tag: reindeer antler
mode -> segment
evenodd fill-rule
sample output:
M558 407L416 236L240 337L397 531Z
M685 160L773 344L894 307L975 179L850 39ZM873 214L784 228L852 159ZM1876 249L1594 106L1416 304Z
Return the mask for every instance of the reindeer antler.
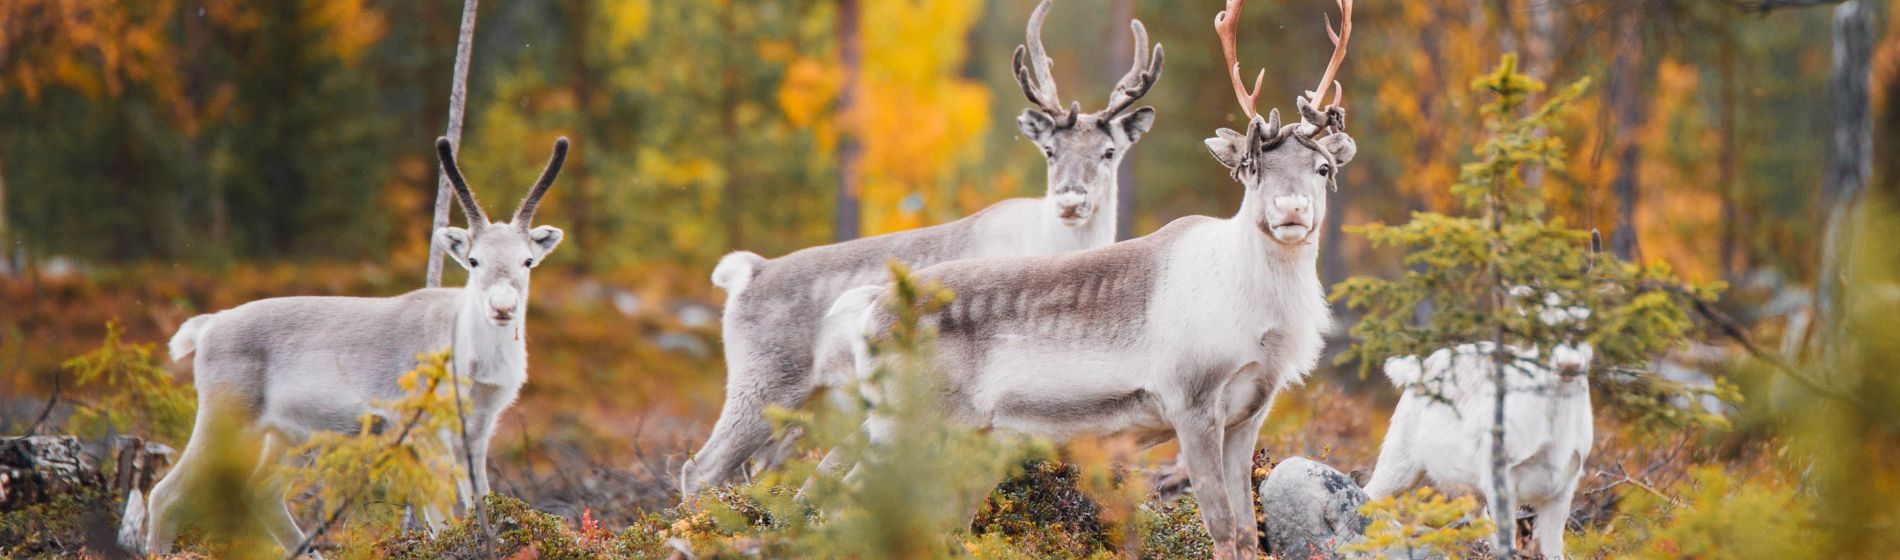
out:
M1149 39L1144 26L1139 20L1131 20L1130 26L1134 39L1134 53L1131 68L1117 84L1106 107L1097 114L1099 118L1106 119L1121 113L1143 96L1154 86L1160 74L1164 57L1162 45L1154 44L1151 54L1148 50Z
M560 137L554 142L553 153L540 178L518 208L514 221L517 226L524 229L528 228L542 196L551 186L564 165L570 141L565 137Z
M1250 92L1241 77L1237 53L1237 38L1236 27L1239 20L1244 0L1227 0L1225 10L1218 13L1214 22L1214 27L1220 39L1225 57L1229 67L1229 76L1242 109L1249 122L1258 115L1255 106L1262 86L1265 70L1260 71Z
M1342 19L1336 32L1328 16L1323 16L1328 35L1335 48L1327 66L1316 89L1306 92L1306 98L1317 107L1323 107L1328 110L1343 104L1343 89L1335 79L1338 70L1346 55L1352 29L1353 0L1335 0L1341 11ZM1334 87L1335 95L1331 103L1322 105L1328 86ZM1312 123L1323 127L1327 123Z
M1042 0L1029 19L1026 32L1026 44L1017 46L1013 62L1014 74L1026 97L1063 126L1072 126L1080 105L1066 111L1062 108L1050 67L1052 63L1045 50L1041 40L1041 28L1054 0ZM1033 68L1034 74L1033 80L1029 73Z
M447 137L439 137L436 144L438 158L443 169L454 188L465 214L469 230L474 231L488 225L488 219L469 188L457 164L452 144Z

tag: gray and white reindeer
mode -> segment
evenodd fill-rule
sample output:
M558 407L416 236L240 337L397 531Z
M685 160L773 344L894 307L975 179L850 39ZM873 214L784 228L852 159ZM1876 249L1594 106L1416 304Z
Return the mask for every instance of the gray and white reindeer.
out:
M168 345L174 361L193 355L198 406L194 430L176 465L155 485L146 501L130 500L120 539L149 553L167 553L177 529L180 500L196 490L210 458L237 444L227 437L262 438L257 480L275 481L263 471L316 431L359 431L361 414L376 413L371 403L401 398L400 376L415 367L418 354L451 348L453 370L472 381L467 430L474 481L457 477L463 507L489 491L485 465L489 440L501 412L513 403L527 379L525 329L530 273L562 240L563 231L553 226L530 226L539 201L553 183L565 160L569 141L561 137L541 177L508 222L490 222L462 177L447 139L437 140L437 152L467 218L469 228L444 227L433 232L432 242L470 272L464 288L427 288L392 297L286 297L257 300L225 311L197 316L183 323ZM286 503L261 514L274 539L288 551L305 539ZM213 422L229 420L244 428L232 434L210 429ZM269 496L283 497L281 482L272 482ZM463 457L461 442L452 444L457 457ZM138 524L145 525L141 544Z
M1357 150L1336 103L1322 113L1307 99L1321 99L1342 58L1350 24L1351 0L1340 0L1345 19L1322 87L1299 100L1301 122L1282 126L1277 111L1262 119L1235 71L1231 77L1250 123L1245 134L1221 128L1205 145L1245 188L1239 212L1228 220L1197 216L1178 219L1150 235L1100 248L1048 256L984 258L938 264L916 272L919 282L936 281L956 295L952 303L922 319L939 337L930 370L941 380L939 405L955 420L975 427L1063 438L1087 435L1132 435L1145 446L1178 439L1218 558L1250 558L1257 554L1249 476L1258 433L1277 391L1300 382L1316 365L1332 318L1316 268L1328 189ZM891 327L890 286L856 288L841 296L828 314L829 329L852 346L855 375L868 384L879 364L864 343L886 335ZM1231 61L1240 0L1232 0L1215 25ZM891 428L874 410L864 429L874 443L886 440ZM878 387L864 387L864 395L879 395Z
M1115 237L1117 166L1156 119L1153 107L1130 108L1153 87L1162 70L1163 50L1157 43L1149 54L1146 30L1139 20L1129 23L1134 37L1134 64L1112 91L1107 107L1095 113L1082 113L1078 102L1063 109L1039 34L1052 2L1043 0L1027 22L1027 43L1014 51L1014 74L1026 97L1037 106L1017 117L1023 135L1037 145L1047 160L1047 185L1044 197L1004 200L968 217L940 225L805 249L769 261L748 251L724 256L713 272L712 281L728 293L722 325L728 375L725 405L708 441L681 469L680 485L686 499L702 488L741 479L746 463L755 459L761 468L774 461L764 451L773 436L764 412L770 404L797 408L819 388L845 385L847 379L822 379L814 365L824 311L847 289L887 281L887 263L894 259L915 267L974 257L1049 254L1108 245Z

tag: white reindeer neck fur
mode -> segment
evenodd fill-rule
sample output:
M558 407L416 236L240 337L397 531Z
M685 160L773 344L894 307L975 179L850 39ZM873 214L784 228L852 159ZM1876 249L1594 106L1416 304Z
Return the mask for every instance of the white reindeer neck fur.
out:
M524 284L521 317L505 326L498 326L485 319L487 305L474 290L462 289L458 298L453 331L452 361L457 371L475 382L506 388L519 388L527 381L527 355L525 343L525 330L527 307L526 288Z

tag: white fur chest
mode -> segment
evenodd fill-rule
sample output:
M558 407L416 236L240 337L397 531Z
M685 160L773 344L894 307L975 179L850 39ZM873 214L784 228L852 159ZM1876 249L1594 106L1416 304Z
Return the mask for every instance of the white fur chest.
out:
M1164 263L1162 287L1156 298L1158 339L1171 346L1188 349L1209 361L1207 367L1230 367L1225 362L1241 356L1276 370L1279 384L1297 382L1316 367L1332 317L1317 276L1315 250L1310 246L1290 249L1236 223L1225 221L1208 224L1183 236Z
M507 327L498 327L479 318L479 314L465 312L458 314L455 331L452 361L457 372L467 375L472 381L504 388L517 389L526 383L525 318L513 322Z

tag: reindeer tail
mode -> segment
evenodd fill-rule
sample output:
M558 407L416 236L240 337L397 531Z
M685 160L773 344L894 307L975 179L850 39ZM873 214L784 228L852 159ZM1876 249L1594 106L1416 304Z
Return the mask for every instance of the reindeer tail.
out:
M760 271L765 259L754 253L743 251L736 251L722 258L712 273L711 279L714 285L726 291L730 299L741 293Z
M191 318L181 325L169 342L170 357L175 361L182 360L195 352L198 346L198 342L209 322L217 314L213 313L201 315Z

